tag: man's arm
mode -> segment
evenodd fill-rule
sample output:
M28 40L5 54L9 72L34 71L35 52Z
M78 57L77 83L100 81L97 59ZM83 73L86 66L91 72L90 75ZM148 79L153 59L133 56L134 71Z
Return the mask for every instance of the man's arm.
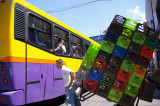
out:
M74 81L76 76L75 73L76 72L71 71L70 74L71 78L71 82L69 84L70 88L73 84L73 80Z

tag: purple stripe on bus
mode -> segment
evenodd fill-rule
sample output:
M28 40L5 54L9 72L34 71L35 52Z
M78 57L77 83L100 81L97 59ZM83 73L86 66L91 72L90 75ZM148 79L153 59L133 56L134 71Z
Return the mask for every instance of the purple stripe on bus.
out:
M56 78L62 78L62 74L61 69L58 69L55 64L44 64L32 63L28 63L27 66L27 82L38 81L40 82L27 84L27 103L30 103L45 100L54 98L65 94L65 89L63 85L63 81L61 80L53 80ZM13 62L11 63L6 63L4 64L9 64L5 68L7 71L8 76L6 76L8 80L8 85L4 87L4 85L2 79L3 76L0 75L0 90L15 90L22 89L25 93L25 63L19 63ZM2 70L1 68L0 71Z

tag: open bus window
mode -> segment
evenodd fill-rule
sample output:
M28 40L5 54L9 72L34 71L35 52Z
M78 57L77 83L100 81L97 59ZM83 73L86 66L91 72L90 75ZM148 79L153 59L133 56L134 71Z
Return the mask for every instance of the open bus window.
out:
M69 53L69 41L68 32L61 29L57 27L54 27L54 32L55 46L55 50L54 48L55 53L65 55L67 55L68 57Z
M47 49L51 49L52 48L52 44L51 41L52 43L51 37L52 39L51 34L51 25L48 23L30 14L29 16L28 27L28 37L30 42L42 47Z
M70 55L74 57L82 57L82 49L83 51L82 46L82 39L72 34L70 35L70 39L71 45L70 43L71 48L70 46L71 51L70 49Z

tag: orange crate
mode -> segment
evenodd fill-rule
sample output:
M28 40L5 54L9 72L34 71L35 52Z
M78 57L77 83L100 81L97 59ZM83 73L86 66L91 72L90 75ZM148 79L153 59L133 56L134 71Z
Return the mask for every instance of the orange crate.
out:
M136 65L132 73L142 78L144 78L144 77L146 73L147 69L139 65Z
M106 67L107 63L98 59L95 59L94 63L92 67L93 68L98 70L102 72L103 72Z

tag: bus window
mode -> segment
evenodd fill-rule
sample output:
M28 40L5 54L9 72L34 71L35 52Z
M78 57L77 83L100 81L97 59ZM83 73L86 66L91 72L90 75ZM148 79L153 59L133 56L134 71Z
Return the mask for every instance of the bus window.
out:
M70 40L71 44L69 45L71 45L70 50L71 48L70 52L70 55L74 57L82 57L82 49L83 51L82 46L82 39L72 34L70 36Z
M30 42L39 46L47 49L51 49L52 48L51 44L52 46L51 40L52 42L51 37L51 25L48 23L38 18L33 15L29 14L29 18L27 19L29 19L28 24L28 37Z
M55 53L65 55L67 55L65 56L69 55L69 43L68 32L61 29L57 27L54 27L54 32L55 46L55 50L54 48Z

